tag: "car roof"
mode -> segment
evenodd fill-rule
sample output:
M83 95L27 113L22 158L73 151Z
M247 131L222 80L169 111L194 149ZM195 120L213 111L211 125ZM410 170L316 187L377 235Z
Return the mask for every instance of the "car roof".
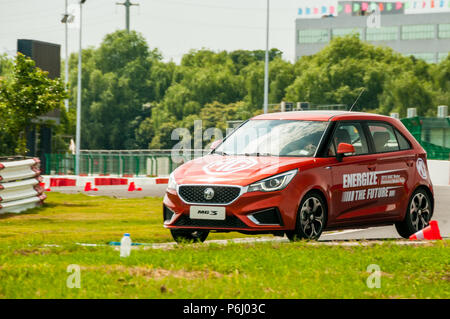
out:
M387 120L392 118L387 116L369 113L361 112L337 111L293 111L289 112L284 112L270 113L258 115L252 118L254 120L297 120L320 121L327 121L350 120Z

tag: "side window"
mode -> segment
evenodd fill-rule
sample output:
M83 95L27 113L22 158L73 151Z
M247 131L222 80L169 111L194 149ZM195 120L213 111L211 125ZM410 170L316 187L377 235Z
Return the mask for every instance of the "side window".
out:
M377 153L391 152L400 150L399 143L398 145L397 139L392 127L391 125L380 123L369 123L368 126L374 145L376 154Z
M340 143L345 143L350 144L354 146L356 155L368 154L368 148L366 139L362 128L360 124L358 123L340 122L337 127L333 134L332 140L328 152L328 156L335 156L337 148Z
M411 149L411 146L407 139L396 129L394 129L397 139L399 144L400 150L406 150Z

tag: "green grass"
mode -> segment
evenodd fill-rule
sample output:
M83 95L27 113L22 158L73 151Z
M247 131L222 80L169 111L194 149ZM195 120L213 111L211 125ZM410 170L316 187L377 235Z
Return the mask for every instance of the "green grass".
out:
M111 241L119 241L125 232L130 233L134 242L149 243L167 242L172 240L169 230L163 228L162 215L162 198L154 198L117 199L101 196L90 196L82 194L72 195L57 193L47 193L48 197L44 207L33 209L21 214L12 214L0 215L0 242L26 242L36 244L72 244L77 242L90 243L107 243ZM232 233L218 233L210 235L209 239L219 239L244 236L242 234Z
M115 199L50 193L46 206L26 214L0 217L0 298L450 298L450 243L446 241L431 243L424 246L402 246L389 242L379 245L346 247L338 246L310 245L306 242L284 243L230 244L225 246L210 244L181 245L168 249L148 249L141 247L133 251L129 258L121 259L116 247L82 247L75 242L98 243L118 241L124 232L130 232L135 242L162 242L171 240L168 231L161 226L161 199ZM66 282L69 274L66 269L71 263L81 266L81 288L67 289ZM366 268L371 264L377 264L381 270L381 288L368 288L366 282L369 275ZM210 238L222 238L242 235L233 234L214 234ZM59 245L54 247L45 244Z

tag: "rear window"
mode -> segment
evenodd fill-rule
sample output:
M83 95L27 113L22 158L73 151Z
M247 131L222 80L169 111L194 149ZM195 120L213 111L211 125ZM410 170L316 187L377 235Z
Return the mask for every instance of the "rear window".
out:
M411 149L411 146L408 140L396 129L394 129L395 131L396 136L399 144L400 150L406 150Z
M369 123L368 126L373 142L375 148L375 152L378 153L391 152L400 150L399 142L397 140L396 133L395 135L394 130L391 125L380 123Z

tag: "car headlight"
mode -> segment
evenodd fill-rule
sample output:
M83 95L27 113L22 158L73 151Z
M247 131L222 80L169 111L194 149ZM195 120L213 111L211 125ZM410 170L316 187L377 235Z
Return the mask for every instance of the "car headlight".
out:
M247 192L263 191L264 192L277 191L285 188L290 182L299 170L295 169L267 178L252 184L248 186Z
M177 184L175 180L174 173L172 173L169 175L169 179L167 188L170 189L176 190L177 186Z

